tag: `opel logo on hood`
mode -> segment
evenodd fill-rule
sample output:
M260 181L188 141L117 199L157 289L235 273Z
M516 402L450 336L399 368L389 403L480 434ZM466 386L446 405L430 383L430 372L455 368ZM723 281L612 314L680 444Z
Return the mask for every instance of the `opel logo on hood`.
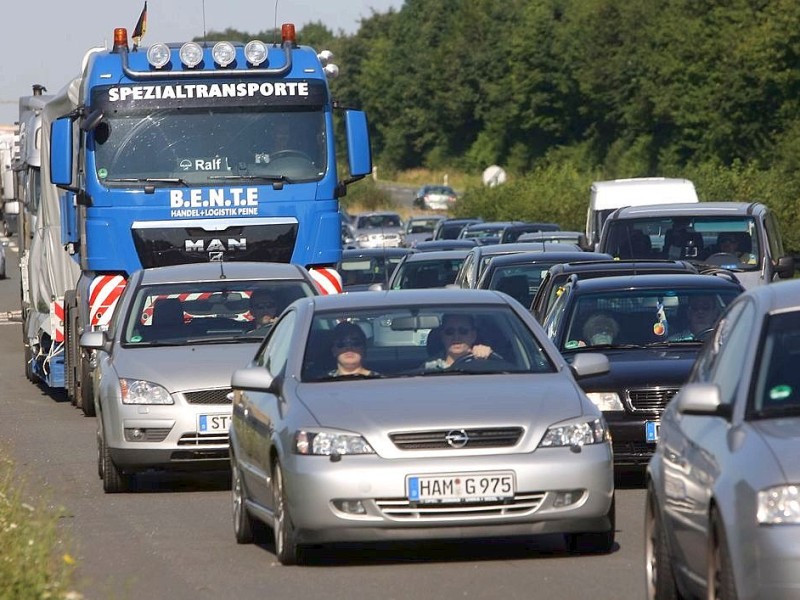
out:
M466 446L469 441L469 437L465 430L461 429L462 430L452 430L447 433L445 437L445 441L453 448L462 448Z

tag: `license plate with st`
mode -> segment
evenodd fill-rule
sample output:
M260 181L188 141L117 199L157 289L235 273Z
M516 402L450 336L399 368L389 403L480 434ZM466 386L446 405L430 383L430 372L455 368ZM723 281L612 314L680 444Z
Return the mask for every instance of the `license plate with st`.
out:
M446 503L457 502L461 503L491 501L513 497L515 492L515 479L513 471L496 471L492 472L460 473L427 475L412 475L407 477L406 483L408 499L415 502L426 503Z
M649 443L655 443L659 440L660 426L660 421L646 421L645 423L646 441Z
M197 429L198 433L227 433L229 430L231 419L231 414L201 414L197 416Z

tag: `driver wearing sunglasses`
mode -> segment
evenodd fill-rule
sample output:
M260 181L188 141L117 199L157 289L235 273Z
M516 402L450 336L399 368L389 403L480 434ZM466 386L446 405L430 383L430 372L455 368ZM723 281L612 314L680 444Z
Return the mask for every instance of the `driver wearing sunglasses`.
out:
M331 350L333 355L336 359L337 364L336 368L328 373L328 377L349 377L356 376L379 377L380 374L364 367L362 363L366 347L366 336L359 326L350 322L341 322L333 330L333 342Z
M477 339L477 329L474 320L470 315L450 314L443 316L438 334L441 339L445 355L426 362L423 368L427 371L445 370L449 368L458 360L470 356L476 359L487 359L494 353L490 346L476 343Z
M253 323L256 328L272 325L279 314L279 309L278 304L274 296L269 290L263 289L258 289L253 291L250 297L250 312L253 317Z

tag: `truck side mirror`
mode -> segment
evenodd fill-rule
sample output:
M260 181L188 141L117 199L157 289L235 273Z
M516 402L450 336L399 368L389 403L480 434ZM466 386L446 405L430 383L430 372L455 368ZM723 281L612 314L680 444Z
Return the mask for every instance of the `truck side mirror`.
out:
M73 125L71 117L63 117L51 123L50 180L55 186L69 188L72 184L73 162Z
M350 110L345 110L345 122L348 148L349 168L351 178L362 178L372 172L372 163L366 115L364 111Z

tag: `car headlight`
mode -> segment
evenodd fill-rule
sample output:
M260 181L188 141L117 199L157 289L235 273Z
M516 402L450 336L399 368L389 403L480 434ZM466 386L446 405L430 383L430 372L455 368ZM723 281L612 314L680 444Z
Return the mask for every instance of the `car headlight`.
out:
M785 485L769 488L758 492L757 519L760 524L800 524L800 485Z
M603 419L595 419L590 421L561 425L556 425L549 427L538 447L564 447L589 445L602 443L610 439L607 425Z
M593 404L602 411L625 411L619 395L614 392L592 392L586 394Z
M142 404L173 405L174 401L169 392L163 387L157 384L143 380L120 378L121 399L123 404Z
M301 430L295 434L295 453L309 455L321 455L328 456L334 454L342 455L349 454L374 454L375 452L361 435L350 433L331 431L310 432Z

